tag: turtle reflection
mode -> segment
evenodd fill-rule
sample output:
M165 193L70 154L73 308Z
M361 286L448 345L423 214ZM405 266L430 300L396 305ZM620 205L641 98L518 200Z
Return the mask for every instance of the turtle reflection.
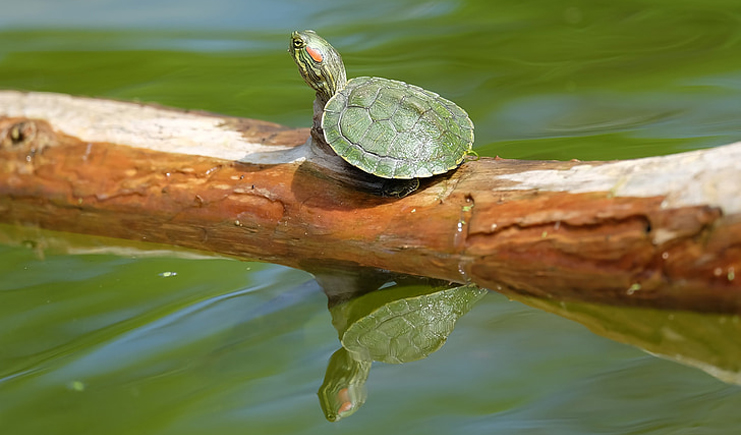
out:
M367 395L365 385L373 361L396 364L405 363L425 358L442 347L458 319L488 292L473 285L453 286L427 280L407 278L385 285L383 289L365 294L354 299L337 302L333 299L331 291L327 291L334 326L338 332L342 347L333 354L329 361L324 381L318 392L320 403L327 419L332 422L350 416L365 402Z

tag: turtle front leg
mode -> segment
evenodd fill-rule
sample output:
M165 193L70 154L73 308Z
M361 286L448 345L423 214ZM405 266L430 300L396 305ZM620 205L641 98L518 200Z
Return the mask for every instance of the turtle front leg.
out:
M412 179L389 179L384 182L381 191L381 195L385 197L389 197L402 198L407 196L418 189L421 183L417 177Z

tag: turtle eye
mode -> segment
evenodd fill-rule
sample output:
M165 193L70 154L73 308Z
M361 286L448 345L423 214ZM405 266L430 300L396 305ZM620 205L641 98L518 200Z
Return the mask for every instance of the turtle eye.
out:
M295 49L299 49L303 47L305 44L303 40L299 38L293 38L292 42Z

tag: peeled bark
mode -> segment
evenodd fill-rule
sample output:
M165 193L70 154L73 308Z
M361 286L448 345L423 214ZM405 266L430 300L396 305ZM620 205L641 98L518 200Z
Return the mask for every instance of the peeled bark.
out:
M741 286L734 273L741 269L741 144L662 157L613 162L524 161L489 158L467 161L457 171L423 182L420 191L399 200L374 195L380 184L376 179L361 174L325 150L308 142L309 129L290 129L271 123L127 103L47 94L0 91L0 222L38 226L48 229L162 243L304 268L342 263L463 282L472 281L481 286L543 298L719 312L741 312Z

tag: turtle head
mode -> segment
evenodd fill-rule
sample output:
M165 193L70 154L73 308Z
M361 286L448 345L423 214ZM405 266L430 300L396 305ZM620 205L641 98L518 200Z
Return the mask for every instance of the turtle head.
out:
M297 65L302 76L308 85L316 91L317 97L326 102L339 90L343 88L347 82L345 69L340 54L324 39L311 30L294 31L291 36L289 51Z
M336 422L353 414L364 404L367 394L365 383L368 377L372 362L371 360L358 360L342 346L331 357L327 367L324 381L318 392L319 402L327 420L331 422Z

